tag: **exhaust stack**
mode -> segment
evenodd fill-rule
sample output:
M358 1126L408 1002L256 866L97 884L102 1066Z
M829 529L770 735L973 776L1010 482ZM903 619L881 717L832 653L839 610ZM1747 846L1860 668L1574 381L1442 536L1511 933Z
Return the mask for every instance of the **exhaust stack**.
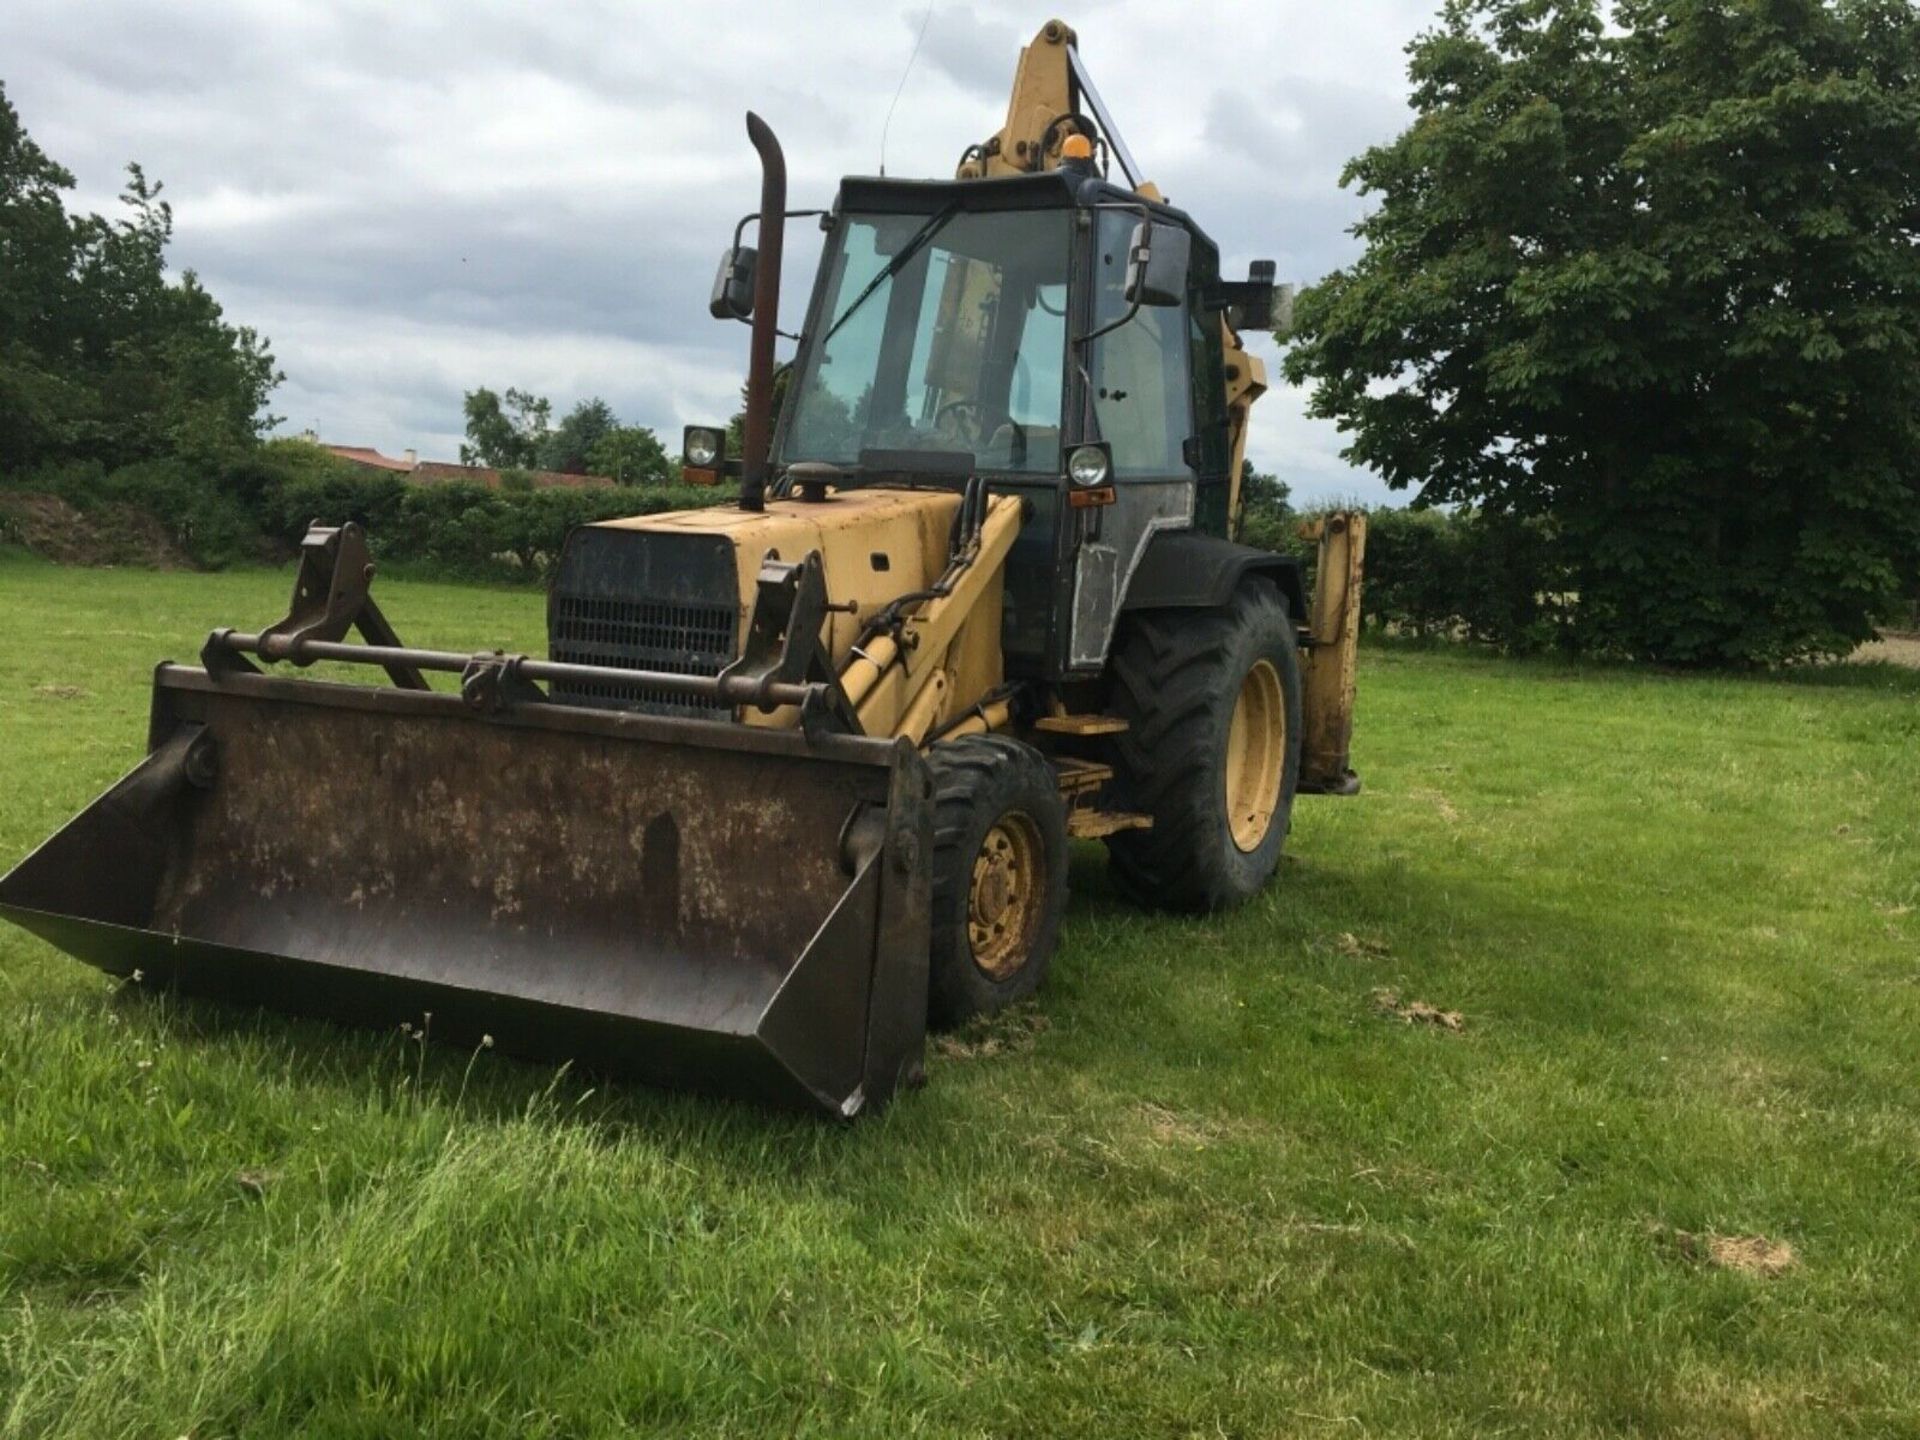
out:
M751 111L746 118L748 136L761 157L763 173L758 232L759 250L755 281L740 507L749 511L764 511L772 422L772 391L786 203L786 169L782 150L771 128Z

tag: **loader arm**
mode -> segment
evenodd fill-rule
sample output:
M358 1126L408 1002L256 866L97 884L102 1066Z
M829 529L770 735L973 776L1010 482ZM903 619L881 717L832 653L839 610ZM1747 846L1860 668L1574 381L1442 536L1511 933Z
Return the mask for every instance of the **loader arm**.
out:
M877 635L851 652L840 680L866 734L894 736L924 747L934 736L998 728L1006 723L1008 703L994 698L1002 679L1000 643L1003 566L1019 530L1022 504L1017 497L1003 496L991 499L980 533L949 570L938 592L917 603L895 630Z

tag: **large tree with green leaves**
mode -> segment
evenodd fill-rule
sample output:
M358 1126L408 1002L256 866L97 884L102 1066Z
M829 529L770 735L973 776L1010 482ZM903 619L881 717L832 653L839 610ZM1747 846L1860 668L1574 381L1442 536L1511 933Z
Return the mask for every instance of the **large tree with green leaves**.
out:
M589 457L598 444L619 427L618 419L606 401L596 396L579 402L542 440L538 460L541 469L572 474L588 473Z
M622 484L661 484L674 482L678 477L678 461L668 454L661 440L650 427L616 425L595 443L587 459L586 472L598 476L609 477Z
M463 395L466 440L459 449L462 465L510 469L532 469L540 467L542 453L550 435L551 401L511 386L502 395L484 386Z
M280 377L264 340L250 328L227 325L219 306L190 270L171 279L165 265L174 220L157 184L129 165L124 219L68 214L63 197L75 178L38 148L0 87L0 422L0 467L12 469L79 460L114 466L171 456L214 465L249 447L272 422L264 406Z
M1492 512L1550 515L1578 588L1573 633L1585 647L1692 665L1765 663L1850 648L1920 563L1920 20L1907 0L1615 0L1604 20L1599 0L1451 0L1436 27L1410 46L1415 121L1400 137L1353 160L1344 178L1378 203L1357 229L1365 254L1300 297L1287 376L1314 385L1312 409L1350 432L1348 455L1427 503L1463 502Z

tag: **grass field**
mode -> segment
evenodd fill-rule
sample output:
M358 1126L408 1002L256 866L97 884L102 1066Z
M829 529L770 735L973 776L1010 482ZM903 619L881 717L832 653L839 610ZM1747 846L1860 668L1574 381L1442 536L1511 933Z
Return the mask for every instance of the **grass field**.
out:
M1356 801L1303 800L1282 878L1249 908L1208 922L1143 917L1112 897L1097 848L1082 850L1056 976L1038 1006L935 1049L929 1087L852 1129L604 1085L498 1058L130 994L13 930L0 935L0 1430L67 1437L756 1435L1920 1435L1920 674L1861 666L1797 681L1685 679L1389 649L1364 654ZM213 624L255 625L280 613L285 576L76 572L0 557L0 865L11 864L138 756L152 662L192 656ZM386 609L410 643L540 647L537 595L383 581Z

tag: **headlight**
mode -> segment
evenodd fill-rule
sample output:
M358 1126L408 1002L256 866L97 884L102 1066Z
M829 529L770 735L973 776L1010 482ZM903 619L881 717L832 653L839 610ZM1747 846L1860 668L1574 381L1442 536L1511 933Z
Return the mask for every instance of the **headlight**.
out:
M1111 476L1111 460L1104 445L1087 444L1076 447L1069 455L1067 470L1069 479L1074 486L1082 488L1095 488L1108 484Z
M716 428L700 426L691 426L684 433L683 458L685 463L699 469L711 469L717 465L723 452L725 434Z

